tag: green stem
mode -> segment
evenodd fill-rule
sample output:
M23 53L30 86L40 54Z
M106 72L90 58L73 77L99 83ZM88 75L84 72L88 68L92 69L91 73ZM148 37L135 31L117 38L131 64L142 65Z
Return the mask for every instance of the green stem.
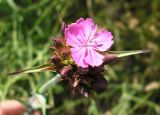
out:
M54 84L55 86L57 82L61 81L61 76L62 75L58 74L46 83L39 89L39 93L43 93L49 88L54 86Z

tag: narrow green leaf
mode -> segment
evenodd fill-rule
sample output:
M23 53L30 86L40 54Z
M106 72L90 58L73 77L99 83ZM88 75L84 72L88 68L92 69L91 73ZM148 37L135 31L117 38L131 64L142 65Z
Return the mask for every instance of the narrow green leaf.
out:
M50 64L44 64L44 65L33 67L29 69L26 69L18 71L8 74L8 75L12 75L23 74L31 73L40 72L44 71L51 70L53 71L54 69L54 65Z
M118 58L127 56L139 54L144 53L150 52L150 50L135 50L131 51L109 51L109 53L116 54Z

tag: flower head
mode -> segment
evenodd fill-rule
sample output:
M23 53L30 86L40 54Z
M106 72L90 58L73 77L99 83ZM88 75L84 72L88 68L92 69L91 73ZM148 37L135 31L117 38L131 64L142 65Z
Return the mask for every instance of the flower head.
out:
M112 33L107 31L103 29L97 31L97 26L90 17L86 19L81 18L76 21L76 23L69 24L67 28L65 28L65 35L66 41L69 46L71 46L71 51L72 57L77 65L81 66L81 67L85 68L89 66L93 66L92 67L101 65L103 62L103 60L104 56L99 52L105 51L109 49L113 43L112 37L113 39Z

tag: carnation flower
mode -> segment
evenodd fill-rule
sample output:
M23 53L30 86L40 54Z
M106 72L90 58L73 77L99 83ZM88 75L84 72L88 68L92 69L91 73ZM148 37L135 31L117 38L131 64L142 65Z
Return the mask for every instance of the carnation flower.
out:
M51 48L52 55L50 59L46 64L28 69L17 71L10 74L10 75L24 73L29 73L45 71L50 71L55 72L58 74L39 89L39 92L42 93L48 88L59 81L63 80L69 82L71 87L74 94L80 94L86 97L90 96L92 95L92 91L98 91L103 90L105 89L107 85L107 81L103 75L104 71L104 65L109 63L113 61L118 58L120 58L126 56L138 54L146 52L149 50L122 51L108 51L106 54L105 51L106 51L112 46L113 42L113 38L112 33L107 31L103 29L97 29L97 26L90 17L86 19L80 18L74 23L67 25L63 22L62 28L63 34L64 36L56 38L53 38L53 45L49 48Z
M97 31L97 26L93 21L91 18L87 18L86 20L82 18L81 18L76 21L76 23L69 24L67 28L65 28L65 38L68 45L71 46L71 54L76 64L84 68L85 68L89 66L95 67L93 66L100 66L103 62L103 60L104 56L100 53L109 49L113 43L112 37L113 39L112 33L107 31L103 29Z

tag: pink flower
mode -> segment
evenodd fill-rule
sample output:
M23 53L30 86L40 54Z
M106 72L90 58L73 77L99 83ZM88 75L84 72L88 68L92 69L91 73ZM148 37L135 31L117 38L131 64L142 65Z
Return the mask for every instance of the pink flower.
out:
M67 44L71 46L71 53L74 60L76 64L84 68L88 67L89 65L92 66L92 67L101 65L103 62L103 60L104 56L99 52L105 51L109 49L113 43L112 37L113 39L112 33L107 31L103 29L97 31L97 26L93 21L91 18L87 18L86 20L82 18L81 18L76 21L76 23L69 24L67 28L65 28L65 36Z

